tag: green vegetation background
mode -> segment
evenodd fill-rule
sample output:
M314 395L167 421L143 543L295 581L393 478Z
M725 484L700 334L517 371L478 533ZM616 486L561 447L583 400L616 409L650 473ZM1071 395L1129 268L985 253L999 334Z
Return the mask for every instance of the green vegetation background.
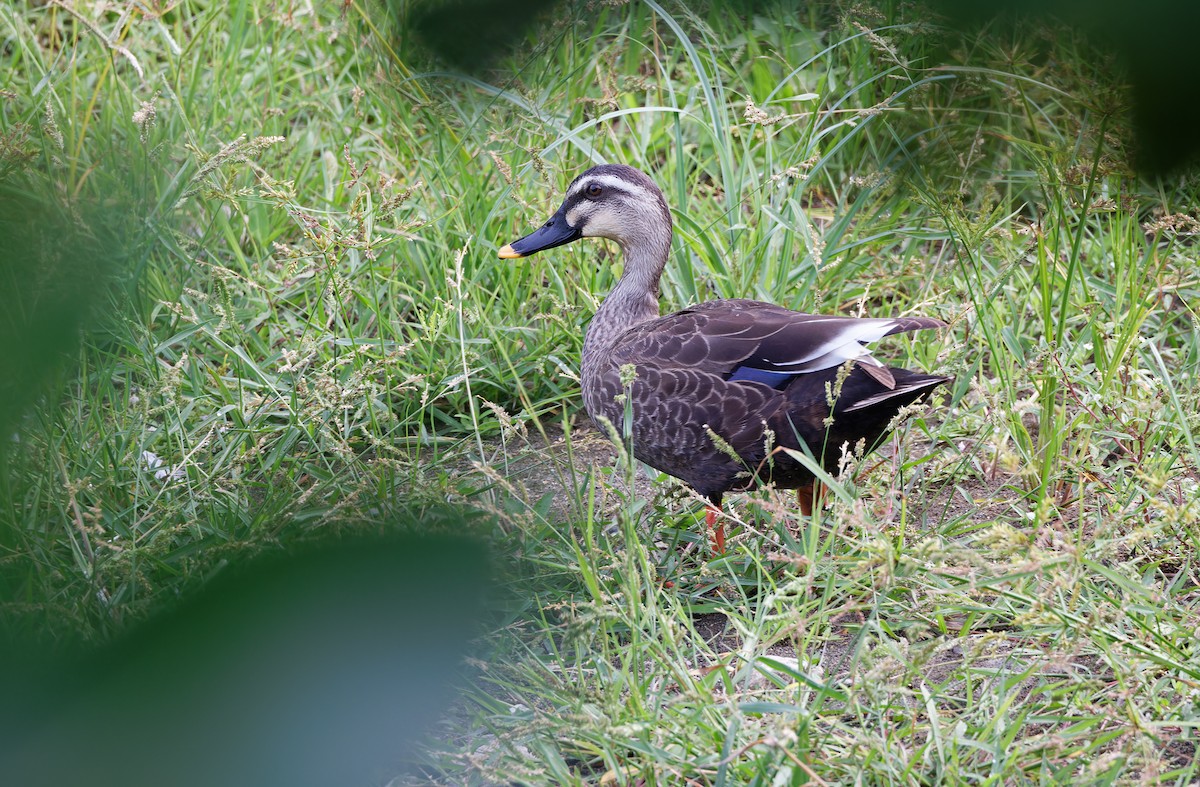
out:
M472 684L411 780L454 783L655 784L1186 782L1197 777L1197 406L1198 180L1191 170L1150 181L1133 173L1128 101L1119 64L1066 29L1045 22L952 33L927 10L907 5L568 3L547 14L504 55L469 75L443 68L374 5L187 1L176 4L13 3L0 8L0 226L3 230L0 497L5 632L52 641L106 642L234 564L333 532L389 529L449 500L492 516L432 520L435 531L469 531L512 565L468 672ZM710 297L751 296L806 311L940 316L950 329L885 348L900 363L956 376L954 389L908 421L885 460L868 460L834 484L837 503L816 522L800 521L785 497L767 493L733 503L739 529L730 556L713 560L696 534L697 503L665 479L638 488L628 463L584 461L577 367L583 325L620 270L615 247L583 243L512 264L494 252L546 218L575 173L606 159L652 172L673 208L677 233L663 294L667 308ZM735 642L703 636L696 622L718 613Z

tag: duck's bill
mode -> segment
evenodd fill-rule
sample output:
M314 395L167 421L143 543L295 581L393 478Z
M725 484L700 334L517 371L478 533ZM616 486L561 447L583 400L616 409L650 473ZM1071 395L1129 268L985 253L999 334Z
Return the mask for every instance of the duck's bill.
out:
M578 239L582 236L581 229L570 226L561 211L550 218L544 225L534 232L500 249L499 258L518 258L528 256L537 252L566 244Z

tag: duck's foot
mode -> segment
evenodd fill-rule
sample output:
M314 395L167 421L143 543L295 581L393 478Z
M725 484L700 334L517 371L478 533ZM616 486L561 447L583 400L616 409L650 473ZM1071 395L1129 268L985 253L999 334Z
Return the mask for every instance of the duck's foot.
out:
M725 538L724 525L720 509L712 505L706 506L706 523L707 529L712 531L712 544L714 552L718 554L724 554L725 550Z
M819 481L814 480L809 485L798 487L796 491L798 503L803 516L811 517L814 509L814 505L818 507L823 504L823 488Z

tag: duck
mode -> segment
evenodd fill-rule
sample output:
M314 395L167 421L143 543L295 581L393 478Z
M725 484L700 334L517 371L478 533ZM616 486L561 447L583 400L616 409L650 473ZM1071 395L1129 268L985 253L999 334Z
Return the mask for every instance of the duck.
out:
M600 164L581 173L570 183L559 209L535 231L498 249L500 259L522 258L588 237L614 240L623 254L623 272L587 326L582 351L580 380L584 409L599 429L613 437L627 435L636 459L687 484L706 500L706 521L716 553L726 551L722 506L726 493L751 491L765 485L796 490L801 514L810 517L821 492L814 472L796 456L804 453L829 474L836 475L845 452L874 450L888 434L898 412L954 378L886 366L866 346L888 335L945 327L943 320L923 316L859 317L804 313L761 301L738 298L710 300L660 316L660 280L670 257L674 221L662 192L646 173L624 164Z

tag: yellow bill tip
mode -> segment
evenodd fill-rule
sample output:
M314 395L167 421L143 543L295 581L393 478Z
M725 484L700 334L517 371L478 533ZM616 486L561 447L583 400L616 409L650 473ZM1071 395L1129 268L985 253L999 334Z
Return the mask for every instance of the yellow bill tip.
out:
M506 245L498 251L498 255L500 258L509 259L523 257L520 253L514 250L511 245Z

